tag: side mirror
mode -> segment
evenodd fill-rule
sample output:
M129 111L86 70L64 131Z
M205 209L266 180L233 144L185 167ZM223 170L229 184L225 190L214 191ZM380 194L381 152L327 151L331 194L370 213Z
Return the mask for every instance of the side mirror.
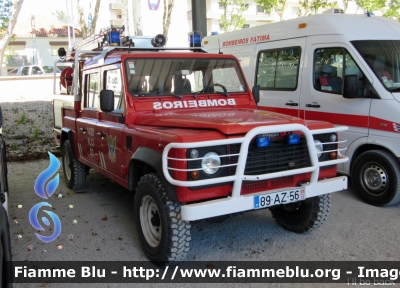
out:
M111 90L101 90L100 93L100 109L104 112L110 112L114 110L114 92Z
M359 82L358 75L345 75L344 79L343 92L343 97L351 99L352 98L356 98L363 95L358 95L359 87Z
M252 91L253 97L256 103L259 103L260 99L260 86L258 85L254 85Z

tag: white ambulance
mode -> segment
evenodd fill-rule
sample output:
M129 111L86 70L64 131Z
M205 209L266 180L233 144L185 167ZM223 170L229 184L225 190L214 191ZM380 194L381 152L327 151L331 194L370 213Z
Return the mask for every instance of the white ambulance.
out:
M311 120L325 120L338 125L345 125L349 127L348 131L342 132L341 137L347 139L346 155L351 160L338 166L340 172L352 176L353 187L365 202L378 206L396 204L400 199L400 23L386 18L367 15L321 14L205 37L202 42L203 48L212 53L226 53L235 55L239 59L250 85L259 85L261 90L259 104L259 109L288 114Z

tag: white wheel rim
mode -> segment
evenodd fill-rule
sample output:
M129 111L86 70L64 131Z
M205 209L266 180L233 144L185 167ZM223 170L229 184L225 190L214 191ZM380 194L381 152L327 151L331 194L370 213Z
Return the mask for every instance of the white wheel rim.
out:
M142 201L139 213L141 227L142 231L147 243L152 247L156 247L160 244L161 238L161 223L158 209L156 204L152 197L147 195L142 198Z

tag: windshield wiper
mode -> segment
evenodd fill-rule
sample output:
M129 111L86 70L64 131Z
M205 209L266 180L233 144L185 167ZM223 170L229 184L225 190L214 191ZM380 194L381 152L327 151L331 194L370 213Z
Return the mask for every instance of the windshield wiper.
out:
M182 99L183 95L171 93L169 92L164 94L170 96L171 95L176 97L180 99Z
M229 97L229 93L225 92L215 91L213 92L216 93L224 95L227 97Z
M221 84L217 83L215 83L207 86L201 90L195 93L195 99L197 95L197 93L213 93L225 95L227 98L229 95L229 93L227 93L227 90L225 86ZM215 86L219 87L223 89L223 92L217 91L212 91L211 87L212 88L213 87Z
M137 94L133 96L141 96L139 97L146 96L163 95L168 96L174 96L180 99L182 99L183 95L180 95L168 92L160 91L154 91L152 92L143 94L143 93L141 94Z

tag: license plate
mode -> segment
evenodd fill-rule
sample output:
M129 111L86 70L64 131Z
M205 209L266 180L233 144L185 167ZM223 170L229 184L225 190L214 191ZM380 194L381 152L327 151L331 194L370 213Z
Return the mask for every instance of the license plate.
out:
M291 190L283 191L261 195L254 196L254 209L259 209L268 207L281 204L286 204L304 200L306 197L304 188L298 188L300 189L295 189Z

